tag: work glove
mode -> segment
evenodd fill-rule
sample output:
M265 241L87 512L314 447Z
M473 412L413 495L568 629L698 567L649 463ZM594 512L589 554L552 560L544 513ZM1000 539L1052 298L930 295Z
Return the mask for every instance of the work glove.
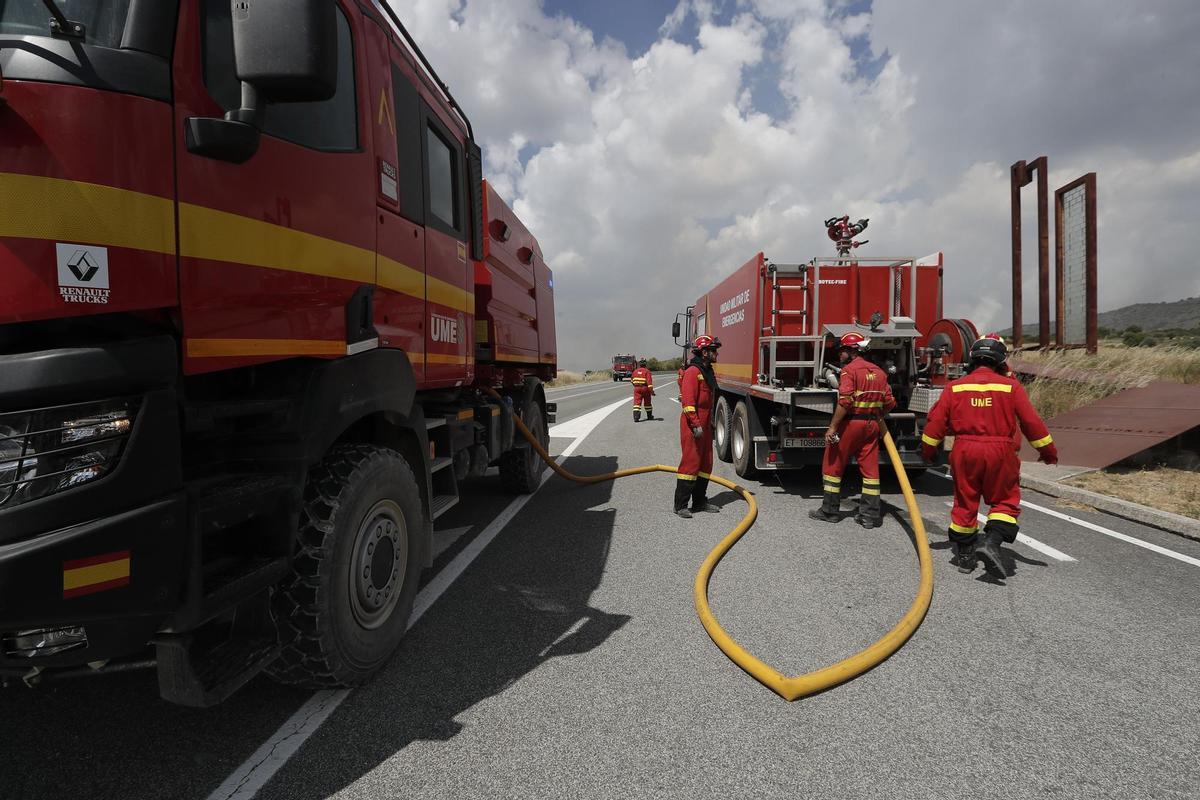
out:
M703 428L698 426L692 428L692 432L695 439L700 439L703 435Z
M932 463L936 460L937 448L934 446L926 443L922 443L921 450L922 459L928 463Z
M1050 465L1056 465L1058 462L1058 454L1056 446L1053 442L1039 449L1039 454L1038 461Z

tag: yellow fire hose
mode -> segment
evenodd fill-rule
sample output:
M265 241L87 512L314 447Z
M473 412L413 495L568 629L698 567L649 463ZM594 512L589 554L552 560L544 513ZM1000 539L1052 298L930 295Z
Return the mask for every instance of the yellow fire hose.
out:
M794 677L785 676L744 649L726 633L713 614L707 598L708 585L714 570L722 558L754 524L758 513L757 504L750 490L712 474L709 480L739 493L749 509L734 529L710 552L701 565L694 582L694 603L701 622L713 641L730 659L754 678L786 700L791 701L831 688L866 672L888 658L905 643L923 621L931 601L933 588L932 559L922 518L893 440L885 424L880 424L883 440L903 493L913 524L920 571L920 580L917 594L910 608L897 624L879 640L857 653L830 666ZM629 476L654 472L677 473L677 468L659 464L626 469L593 476L579 476L568 471L555 461L520 420L514 418L517 427L538 454L555 473L570 481L583 484L595 484ZM488 394L502 401L497 392L487 389Z

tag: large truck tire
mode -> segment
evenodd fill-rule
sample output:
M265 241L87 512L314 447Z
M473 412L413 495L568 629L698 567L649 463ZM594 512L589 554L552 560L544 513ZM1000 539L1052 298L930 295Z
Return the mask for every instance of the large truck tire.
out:
M752 477L756 471L754 465L754 447L750 431L749 414L748 409L744 400L739 400L734 410L729 431L731 454L736 473L741 477Z
M502 455L499 464L501 484L508 491L518 494L530 494L540 485L541 477L545 465L541 458L519 433L512 449ZM544 449L548 446L549 438L547 425L539 403L534 399L529 401L521 416L526 426L535 436Z
M299 546L290 580L274 595L273 613L284 648L279 658L266 670L280 682L324 686L352 686L364 682L386 662L406 632L422 567L419 535L423 528L422 505L414 473L401 455L386 448L364 445L344 445L336 448L309 472L300 518Z
M730 428L731 422L729 404L727 398L723 396L718 399L714 413L714 443L717 457L722 461L728 463L732 461L731 446L730 441L731 437Z

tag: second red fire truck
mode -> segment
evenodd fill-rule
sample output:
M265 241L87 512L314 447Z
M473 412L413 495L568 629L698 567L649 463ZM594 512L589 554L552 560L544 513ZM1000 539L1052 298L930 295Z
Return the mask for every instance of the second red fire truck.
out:
M686 329L688 341L703 333L719 338L723 345L715 369L721 389L714 415L716 454L744 477L758 470L783 470L821 463L824 435L836 403L839 372L834 347L842 335L855 330L871 340L868 356L886 372L899 407L887 417L904 463L920 469L920 430L945 381L962 374L962 363L977 333L969 320L942 318L943 261L941 252L925 258L815 258L803 263L773 263L760 252L680 314L673 330L677 344Z

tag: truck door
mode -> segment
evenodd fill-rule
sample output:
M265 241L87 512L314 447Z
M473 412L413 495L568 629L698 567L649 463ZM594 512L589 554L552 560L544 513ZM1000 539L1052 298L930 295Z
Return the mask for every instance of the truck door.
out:
M473 264L469 261L467 246L469 223L467 172L462 141L434 109L423 98L420 102L420 133L422 149L426 221L425 248L427 279L426 377L428 384L450 386L469 380L473 372L473 350L470 346L474 327Z
M425 381L425 329L426 305L424 184L421 152L418 96L413 83L393 61L389 33L373 20L365 24L370 80L371 111L377 172L376 197L378 216L377 292L375 306L375 327L379 331L382 346L404 350L408 354L418 385Z
M186 372L195 373L302 355L336 357L372 343L347 341L348 304L359 292L359 303L376 284L376 165L371 153L362 18L352 2L339 2L337 15L338 79L335 96L323 102L268 104L260 115L261 143L257 153L240 165L189 153L182 133L188 116L218 117L239 106L240 86L234 73L230 0L187 0L182 4L174 67L179 211L180 285Z

